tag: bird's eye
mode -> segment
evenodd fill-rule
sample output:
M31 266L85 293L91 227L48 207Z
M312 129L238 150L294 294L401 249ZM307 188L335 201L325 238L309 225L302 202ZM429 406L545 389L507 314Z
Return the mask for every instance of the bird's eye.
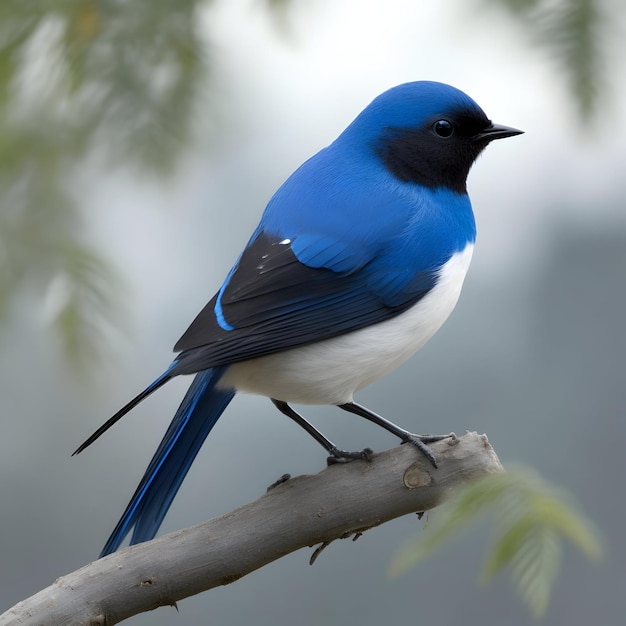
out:
M442 138L447 138L451 136L454 132L454 126L448 120L442 119L435 122L432 127L433 132L438 136Z

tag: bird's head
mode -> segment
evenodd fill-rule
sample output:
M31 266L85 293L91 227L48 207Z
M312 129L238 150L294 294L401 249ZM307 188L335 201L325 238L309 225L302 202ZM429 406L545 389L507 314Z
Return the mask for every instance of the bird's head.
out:
M520 134L524 131L504 126L493 124L476 102L460 90L445 84L427 81L404 83L381 94L359 115L343 134L343 139L360 144L362 148L373 151L394 176L404 182L413 182L429 188L447 188L460 193L465 193L467 175L474 161L490 141Z

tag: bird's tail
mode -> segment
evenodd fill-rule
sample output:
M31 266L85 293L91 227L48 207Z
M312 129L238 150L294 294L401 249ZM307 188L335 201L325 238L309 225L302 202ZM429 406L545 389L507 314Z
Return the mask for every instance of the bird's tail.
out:
M234 390L217 390L216 385L226 368L221 367L199 372L195 377L124 513L105 545L100 555L102 557L116 550L129 532L133 529L131 544L147 541L155 536L183 480L205 439L235 394Z

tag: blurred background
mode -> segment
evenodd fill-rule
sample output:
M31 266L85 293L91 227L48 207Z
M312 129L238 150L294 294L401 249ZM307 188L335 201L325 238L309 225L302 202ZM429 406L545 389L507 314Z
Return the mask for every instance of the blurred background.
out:
M445 81L468 92L494 121L524 129L526 135L490 146L470 173L469 186L479 231L474 260L458 307L438 335L400 370L360 393L358 400L416 432L485 431L504 464L524 463L570 491L605 539L606 559L595 566L568 548L544 623L622 626L626 614L625 475L626 223L626 91L623 75L625 11L619 0L482 0L421 3L405 0L177 1L127 2L84 0L40 4L3 1L0 14L0 612L94 559L120 516L189 383L178 379L145 402L80 457L69 455L101 423L164 370L172 358L171 347L215 291L248 238L273 190L305 159L332 140L374 96L397 83L422 79ZM527 624L533 621L503 575L487 588L477 582L490 528L475 527L407 575L391 580L386 573L392 558L423 526L412 515L369 531L357 542L335 542L309 567L310 551L299 551L230 585L129 620L128 625L256 624L285 625L410 623ZM312 473L324 468L325 456L317 444L260 397L237 397L209 437L165 520L161 533L198 523L257 497L282 473ZM398 443L381 429L335 409L310 407L305 414L340 447L386 449Z

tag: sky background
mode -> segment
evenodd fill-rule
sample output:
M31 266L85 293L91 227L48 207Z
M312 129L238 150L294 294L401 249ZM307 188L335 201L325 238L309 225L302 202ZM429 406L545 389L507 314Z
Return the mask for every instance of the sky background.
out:
M545 623L621 625L626 611L626 552L621 534L626 515L623 494L624 401L626 219L624 178L626 97L623 81L609 79L601 114L593 124L582 128L556 66L513 21L477 2L341 1L297 2L286 33L253 3L221 3L203 16L212 55L207 85L207 113L175 176L161 181L120 169L105 172L85 165L75 183L95 243L116 263L127 285L120 297L123 324L110 343L112 359L92 383L83 381L59 361L59 352L46 327L46 312L25 299L0 348L3 436L0 449L0 611L95 558L124 509L189 382L176 380L144 403L79 458L69 456L82 440L169 365L172 346L219 285L255 226L270 195L300 163L329 142L379 93L398 83L422 79L445 81L469 93L495 122L522 128L527 134L489 147L470 173L469 186L479 231L473 264L457 309L435 338L398 371L360 393L357 400L416 432L485 431L503 462L527 464L570 491L603 534L608 555L601 565L592 565L569 549ZM309 551L299 551L229 586L180 602L179 613L167 607L127 621L133 626L257 623L261 625L434 622L530 624L532 620L503 577L485 589L477 581L489 529L477 528L398 580L385 575L394 553L421 528L412 515L369 531L357 542L336 542L309 568ZM212 432L162 526L162 533L194 524L258 497L280 474L318 472L326 461L322 449L260 397L238 397ZM386 449L397 443L386 432L335 409L313 407L305 412L340 447Z

